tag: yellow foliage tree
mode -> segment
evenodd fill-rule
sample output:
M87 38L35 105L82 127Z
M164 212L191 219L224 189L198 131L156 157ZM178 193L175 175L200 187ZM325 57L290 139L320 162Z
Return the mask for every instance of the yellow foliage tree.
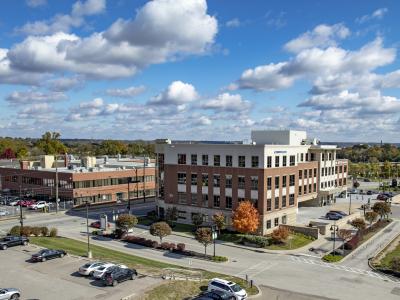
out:
M238 232L245 233L252 233L256 232L259 226L259 214L257 210L250 201L241 201L238 206L233 212L232 218L233 226Z

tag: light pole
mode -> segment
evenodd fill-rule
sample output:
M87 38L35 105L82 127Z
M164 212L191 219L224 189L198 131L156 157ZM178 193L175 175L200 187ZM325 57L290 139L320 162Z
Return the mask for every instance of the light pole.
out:
M57 155L54 155L55 161L55 171L56 169L55 176L55 196L56 200L55 198L56 206L56 215L58 212L58 192L59 194L58 187L58 160Z
M86 200L85 202L86 204L86 217L87 233L87 256L88 258L92 258L92 254L90 250L90 243L89 226L89 222L88 218L89 214L89 205L90 205L89 201Z
M19 190L19 199L20 197L19 201L20 217L20 235L22 238L23 225L23 221L22 204L22 190L21 183L20 181ZM21 182L22 178L20 175L20 180Z
M143 198L145 204L146 201L146 187L145 176L146 164L145 153L143 156Z
M213 250L213 255L215 258L216 254L216 244L217 234L216 225L212 225L211 229L212 231L213 247L214 245Z
M351 200L352 202L351 195L352 195L350 192L349 197L350 198L349 205L349 216L351 213Z
M338 232L339 228L338 224L337 226L335 221L333 225L332 224L330 230L333 234L333 256L335 256L335 249L336 233Z

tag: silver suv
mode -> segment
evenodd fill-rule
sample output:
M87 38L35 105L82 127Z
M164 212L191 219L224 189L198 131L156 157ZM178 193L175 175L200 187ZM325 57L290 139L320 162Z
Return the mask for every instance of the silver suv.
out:
M8 300L10 299L15 300L19 299L21 294L19 290L14 288L0 288L0 300Z

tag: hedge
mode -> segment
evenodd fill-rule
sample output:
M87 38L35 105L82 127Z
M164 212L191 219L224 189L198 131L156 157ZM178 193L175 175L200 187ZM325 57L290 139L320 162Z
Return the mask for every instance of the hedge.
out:
M57 229L53 228L49 231L48 227L42 226L37 226L33 227L29 226L23 226L21 231L21 226L14 226L10 229L9 234L14 236L18 236L22 234L24 236L51 236L57 236ZM55 231L55 235L54 234Z

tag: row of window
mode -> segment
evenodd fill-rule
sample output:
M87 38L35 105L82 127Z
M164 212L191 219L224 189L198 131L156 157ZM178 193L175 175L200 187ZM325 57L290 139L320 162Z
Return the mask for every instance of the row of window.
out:
M132 177L110 178L94 180L74 181L73 184L74 188L87 188L96 187L107 186L125 184L134 182L138 182L142 183L143 181L143 176L138 176L136 177L134 176ZM144 177L146 183L147 182L154 182L155 180L155 176L153 175L148 175Z
M289 197L285 196L287 195L282 195L282 198L280 202L280 197L275 197L274 200L274 209L284 208L288 206L286 205L293 206L295 203L295 195L293 194L289 194ZM266 209L267 211L271 211L272 209L272 199L270 198L268 198L266 204ZM287 202L287 197L289 201L289 203L287 203Z
M341 186L345 186L347 183L346 177L345 179L344 177L342 182L342 179L337 180L337 179L333 181L321 182L321 189L325 188Z
M332 155L334 154L331 152L327 153L322 153L321 161L322 159L322 161L326 161L330 160L328 161L334 160L336 155Z
M317 185L315 182L314 184L310 184L298 187L298 192L299 196L301 195L305 195L309 193L317 192ZM308 186L308 190L307 188Z
M212 175L212 181L213 187L221 187L221 175ZM186 173L182 172L177 172L178 180L178 184L186 184L187 180ZM258 190L258 176L251 176L251 190ZM201 186L209 186L209 175L203 173L201 176ZM232 175L225 175L225 188L232 188ZM245 176L240 176L239 174L238 179L238 188L243 189L245 188L245 182L246 184ZM195 173L191 173L190 178L191 185L198 185L198 175Z
M274 179L274 185L275 189L281 188L280 187L280 177L282 177L282 188L287 187L287 175L284 175L280 176L275 176ZM295 175L291 174L293 175L289 175L289 186L295 186ZM267 190L271 190L272 188L272 177L268 177L267 180Z
M209 198L208 194L201 194L201 199L198 198L198 194L196 193L191 193L190 195L190 199L188 199L188 194L186 193L178 192L178 202L179 204L183 204L198 205L198 200L201 200L201 206L205 207L209 207ZM213 195L213 207L218 208L220 208L232 209L233 205L232 197L230 196L225 196L225 206L221 207L221 196L219 195ZM252 199L250 200L253 204L256 208L258 204L258 199ZM238 202L244 201L246 199L239 197Z
M303 178L303 174L304 174L304 178L307 179L308 177L312 178L310 177L316 177L317 175L317 168L313 168L315 169L309 169L299 170L299 179L302 179Z
M266 223L266 227L267 229L271 229L271 228L279 226L279 217L277 217L273 219L274 222L272 226L272 220L267 220ZM287 224L287 216L285 215L284 214L281 218L281 224Z

